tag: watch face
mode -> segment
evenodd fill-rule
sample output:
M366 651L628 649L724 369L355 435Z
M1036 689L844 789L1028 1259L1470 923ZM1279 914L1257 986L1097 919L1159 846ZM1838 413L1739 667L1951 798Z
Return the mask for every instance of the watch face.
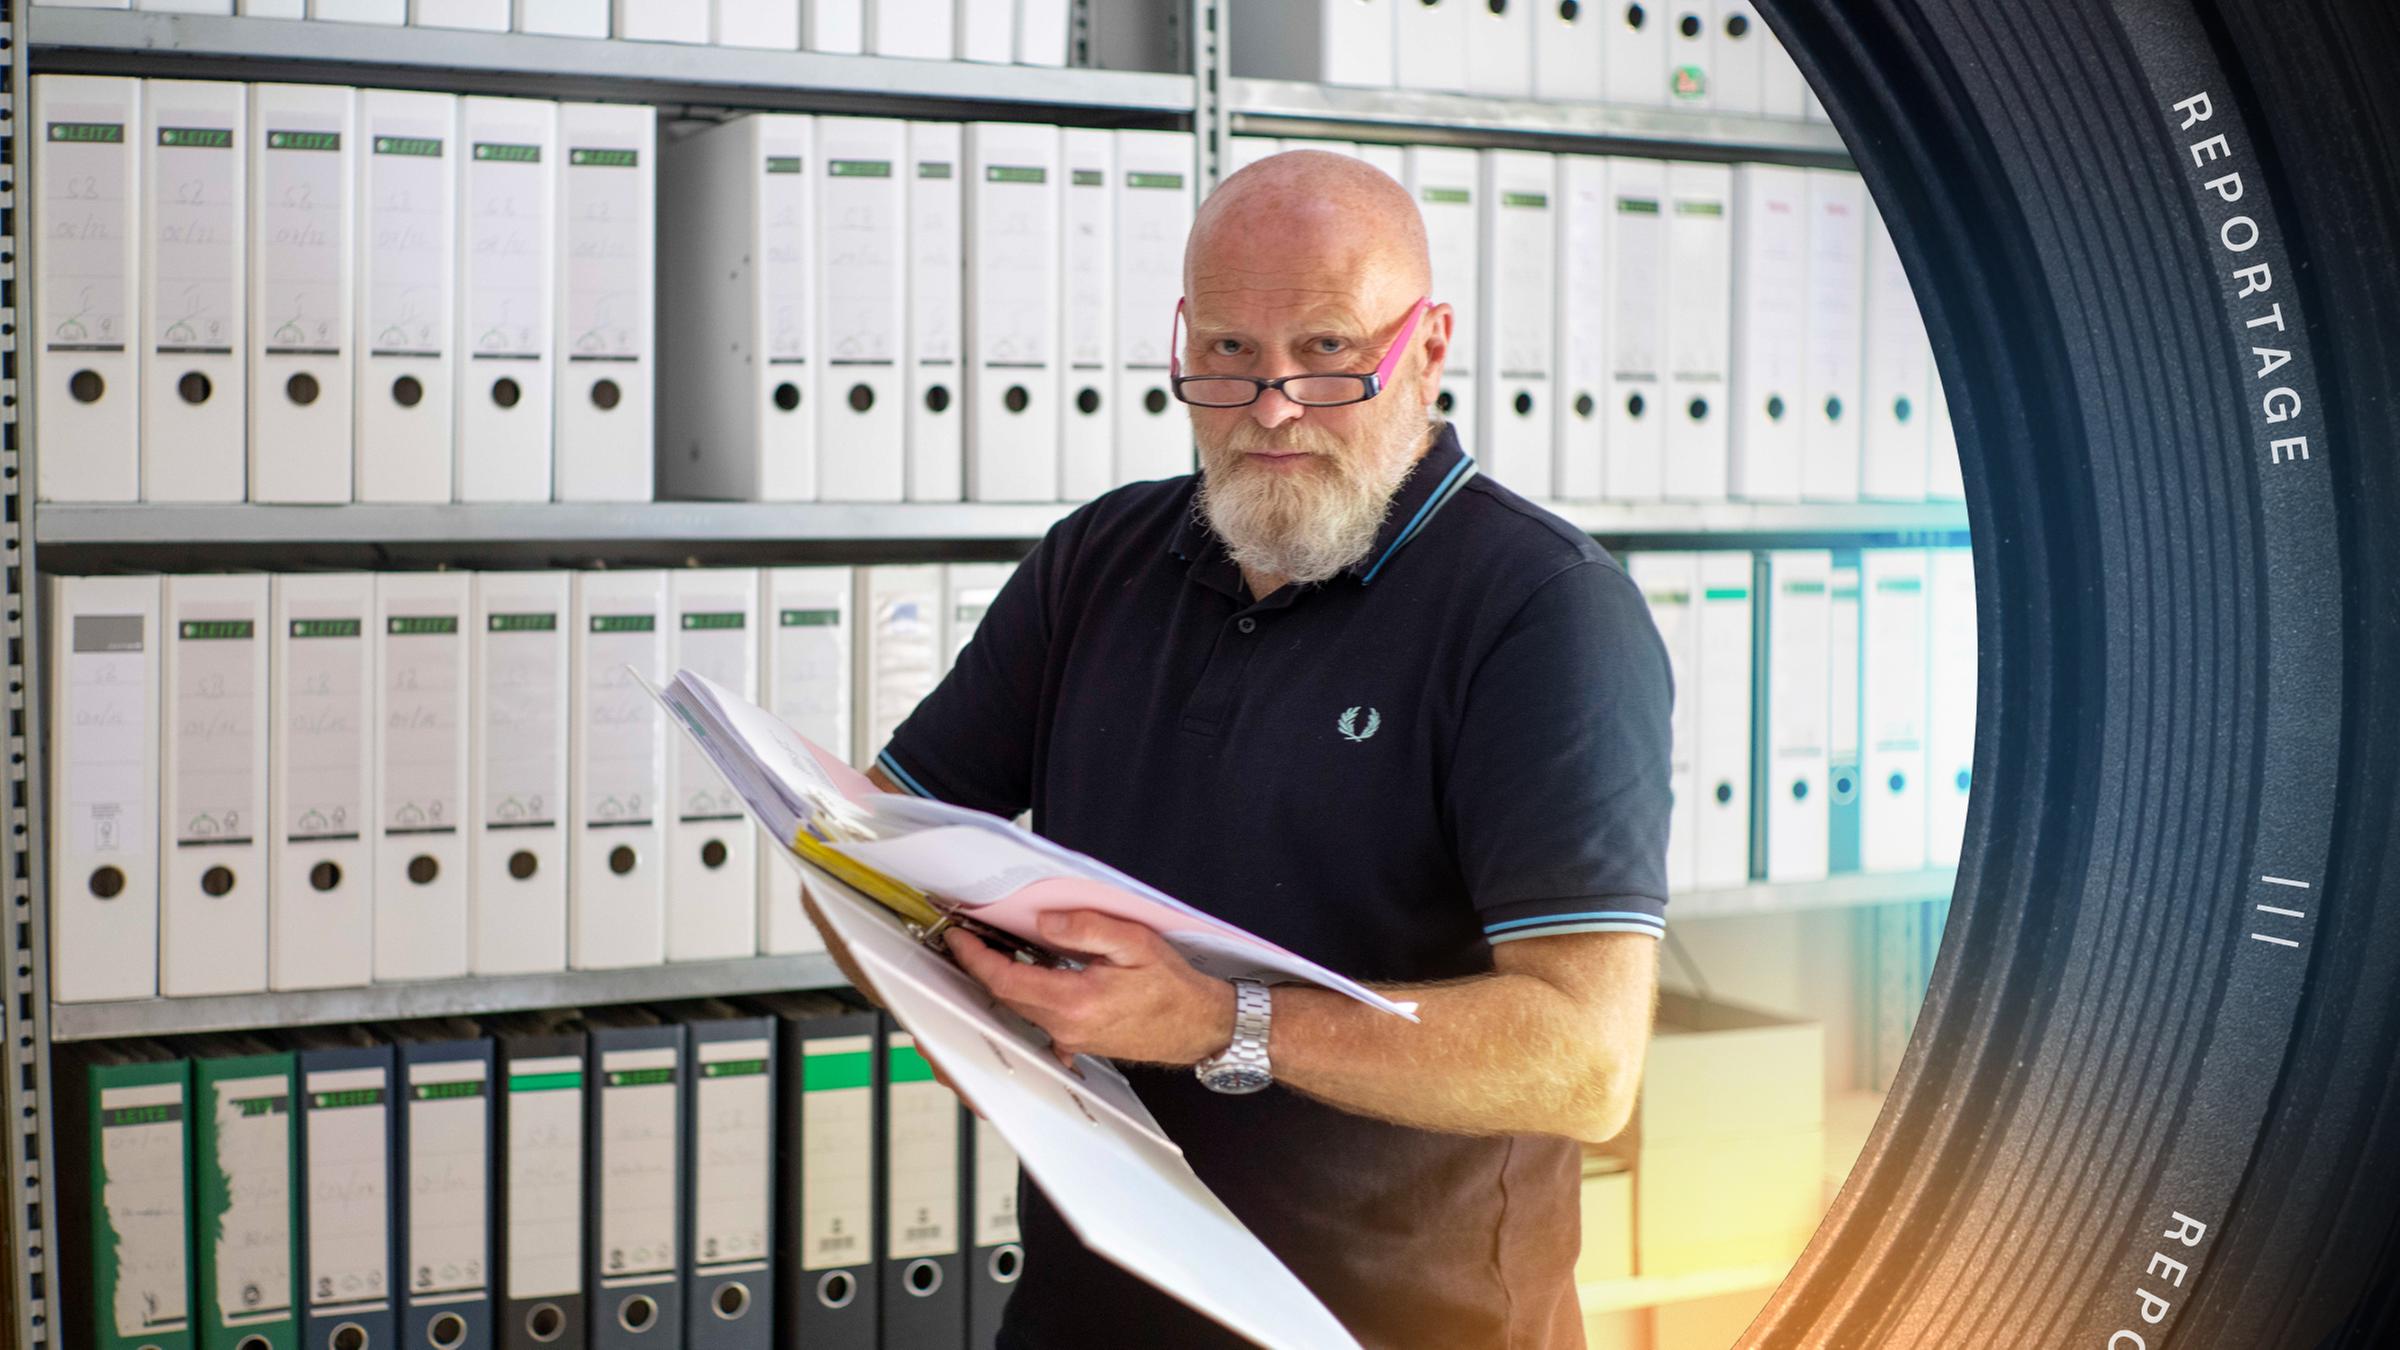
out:
M1245 1094L1259 1091L1270 1085L1272 1078L1268 1071L1253 1066L1230 1064L1211 1068L1203 1080L1204 1085L1217 1092L1231 1094Z

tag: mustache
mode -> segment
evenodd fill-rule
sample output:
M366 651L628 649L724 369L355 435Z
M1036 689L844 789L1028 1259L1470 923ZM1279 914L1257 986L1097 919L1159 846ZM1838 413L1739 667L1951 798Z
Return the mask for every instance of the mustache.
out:
M1321 456L1337 453L1343 443L1320 428L1298 423L1270 429L1245 421L1218 440L1214 448L1226 453L1246 454L1255 452L1304 453Z

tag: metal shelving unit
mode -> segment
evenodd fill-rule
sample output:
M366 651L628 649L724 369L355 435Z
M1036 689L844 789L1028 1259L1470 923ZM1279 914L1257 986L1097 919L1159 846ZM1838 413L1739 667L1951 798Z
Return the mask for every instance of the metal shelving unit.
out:
M739 995L838 985L845 980L830 957L819 953L605 970L470 978L277 993L56 1005L51 1012L51 1039L61 1042L124 1037L250 1030L325 1024L487 1014L518 1009L572 1007Z
M0 1077L0 1105L15 1131L6 1150L8 1287L0 1292L0 1343L25 1350L58 1345L50 1087L53 1044L117 1037L503 1011L828 985L840 976L823 955L217 998L53 1005L48 998L37 552L44 570L321 565L495 565L1013 556L1072 508L1065 505L902 505L657 503L628 506L101 506L33 504L26 349L16 324L30 276L16 235L25 139L0 135L0 282L0 349L10 364L0 379L0 632L6 639L8 867L0 883L10 960L0 1020L11 1071ZM60 8L0 0L8 79L0 94L0 125L19 130L33 71L210 79L315 81L657 104L699 111L751 108L1194 129L1203 187L1212 186L1234 131L1830 165L1849 163L1832 128L1793 121L1347 89L1230 77L1224 0L1159 0L1157 12L1182 34L1186 72L1049 69L387 27ZM1636 506L1566 503L1559 512L1613 547L1902 546L1964 543L1967 514L1958 504ZM1920 900L1948 895L1951 874L1939 871L1688 894L1673 902L1679 918ZM1614 1307L1687 1294L1646 1285L1601 1294ZM1089 0L1077 0L1077 35L1089 39Z
M1596 153L1656 153L1662 143L1673 145L1678 158L1757 160L1845 168L1853 163L1832 126L1789 119L1613 105L1554 103L1413 90L1356 88L1283 80L1231 78L1224 99L1231 130L1244 134L1336 137L1518 147Z

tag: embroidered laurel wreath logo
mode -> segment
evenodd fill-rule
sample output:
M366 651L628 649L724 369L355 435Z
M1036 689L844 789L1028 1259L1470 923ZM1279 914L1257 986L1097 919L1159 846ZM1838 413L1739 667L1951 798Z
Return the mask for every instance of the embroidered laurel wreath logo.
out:
M1347 739L1354 742L1361 742L1375 735L1380 726L1380 714L1377 709L1365 708L1366 720L1362 730L1358 724L1358 717L1362 709L1354 706L1343 712L1337 723L1337 730Z

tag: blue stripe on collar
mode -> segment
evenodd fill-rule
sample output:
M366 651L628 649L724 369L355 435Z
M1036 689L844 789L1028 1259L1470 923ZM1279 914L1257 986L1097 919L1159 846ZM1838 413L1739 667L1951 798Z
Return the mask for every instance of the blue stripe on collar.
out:
M1397 552L1425 527L1430 520L1478 471L1472 455L1462 455L1461 459L1436 486L1433 492L1407 525L1361 578L1361 585L1369 584Z

